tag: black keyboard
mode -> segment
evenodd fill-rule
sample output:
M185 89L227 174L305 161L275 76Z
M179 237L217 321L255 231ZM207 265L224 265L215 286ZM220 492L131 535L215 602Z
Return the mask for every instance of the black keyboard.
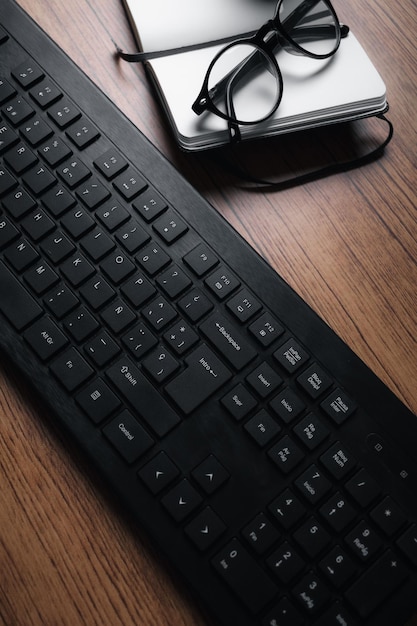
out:
M1 0L0 17L0 342L3 358L13 361L147 533L219 624L226 626L399 626L416 610L417 512L416 419L264 261L232 229L30 19L10 0Z

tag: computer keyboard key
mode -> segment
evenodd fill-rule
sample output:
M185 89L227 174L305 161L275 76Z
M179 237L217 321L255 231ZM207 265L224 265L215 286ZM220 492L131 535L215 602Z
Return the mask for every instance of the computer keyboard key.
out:
M122 351L120 347L106 331L102 331L85 343L84 348L85 353L97 367L101 367L105 366L116 356Z
M8 102L3 106L2 111L7 120L14 126L18 126L33 115L35 112L31 105L27 101L25 98L18 96L12 100Z
M35 292L39 296L59 282L59 277L49 264L41 262L36 266L27 271L24 276L25 280Z
M297 524L306 514L306 508L290 489L286 489L270 504L268 508L270 512L284 529L288 530Z
M98 424L111 416L122 405L119 399L102 380L98 378L90 383L79 392L75 398L76 401L86 413L93 423Z
M37 203L27 191L21 187L20 186L2 200L2 203L5 208L13 218L18 219L29 213L31 211L37 207Z
M224 266L220 266L211 274L205 279L205 283L212 293L216 295L219 300L223 300L236 289L241 285L239 280L229 269Z
M44 73L38 64L34 63L31 59L27 59L21 63L11 71L11 74L15 80L19 83L19 85L25 89L28 89L38 82L44 77Z
M312 450L319 446L330 434L330 430L324 425L323 421L314 414L310 413L296 425L293 429L294 432L301 441L311 450Z
M313 364L297 378L297 382L312 399L316 399L320 396L332 385L333 381L331 377L317 364Z
M357 515L356 509L342 493L338 492L323 504L319 510L320 514L327 524L337 532L341 532L351 524Z
M156 384L162 384L179 369L180 365L178 361L163 347L160 347L143 360L142 365L143 368Z
M346 535L345 540L346 544L354 555L363 561L370 560L378 551L382 546L382 539L373 527L364 520L359 523L355 528Z
M66 97L64 97L55 104L51 106L48 110L48 115L53 121L60 129L64 129L72 123L81 117L81 111Z
M167 209L167 202L151 187L146 188L132 204L134 208L146 222L151 222L160 215Z
M315 615L320 609L322 609L329 600L331 596L327 586L323 582L313 571L304 576L300 582L296 584L293 590L294 597L303 609L311 616Z
M332 538L328 531L324 527L315 517L311 517L298 528L294 534L294 540L303 551L311 559L315 558L329 546Z
M300 554L292 545L287 542L284 542L276 549L272 553L267 559L266 562L273 575L283 584L288 584L298 576L304 569L306 565L305 559Z
M294 390L287 387L272 399L269 404L272 410L287 424L289 424L295 420L304 410L306 406L298 394L296 394Z
M0 81L0 105L5 102L16 94L16 90L10 82L5 79L1 78ZM7 37L4 31L0 31L0 43L2 43Z
M141 419L152 429L154 433L160 437L165 435L181 421L178 414L173 410L155 387L127 357L122 357L106 371L106 376L114 385L116 389L129 403Z
M5 247L18 238L20 233L10 221L10 220L3 215L0 215L0 250Z
M20 282L4 264L1 260L0 263L0 310L17 330L20 331L42 315L43 309L34 299Z
M12 129L10 125L2 121L0 128L0 155L3 153L19 141L19 137L16 132Z
M34 148L49 138L53 135L53 131L50 125L41 118L37 116L35 116L26 121L26 123L19 129L22 136L28 143L28 144ZM49 165L53 165L47 158L46 160Z
M342 606L340 602L336 602L317 622L317 626L360 626L360 624L344 606Z
M48 78L39 83L34 88L30 89L29 93L31 97L43 110L55 102L62 97L62 93L58 87Z
M153 446L154 441L141 425L135 419L129 411L125 410L104 427L103 432L105 436L129 465L136 461Z
M186 369L182 372L172 381L166 387L166 391L183 412L188 415L220 388L231 378L232 374L223 364L210 348L204 344L200 344L186 359Z
M387 496L375 507L371 511L370 516L382 531L389 536L393 536L401 527L405 525L407 518L404 513L393 499L389 496Z
M162 504L171 516L176 522L181 522L197 509L203 501L202 497L199 493L187 479L184 479L170 490L161 500Z
M192 477L204 492L210 495L217 491L229 479L230 475L226 469L214 455L211 454L192 470Z
M262 626L304 626L305 624L304 616L294 606L285 596L274 606L274 608L268 612L266 617L262 621Z
M81 150L82 150L91 144L99 138L100 134L96 127L88 120L82 116L75 124L73 124L67 129L66 134L71 141Z
M268 605L267 604L273 600L277 593L278 589L263 569L259 566L257 562L241 544L239 540L233 539L220 551L212 561L213 566L218 573L233 590L252 613L256 614Z
M239 384L229 392L221 399L221 403L238 422L248 415L257 405L257 401L244 385Z
M205 294L198 289L194 289L186 294L178 303L180 309L188 318L191 322L196 322L203 318L207 313L213 309L213 304Z
M230 311L240 322L245 323L261 310L262 306L261 304L247 289L243 289L230 299L227 303L227 307Z
M255 392L262 398L266 398L279 388L283 381L276 371L267 362L263 362L253 370L246 378L246 380Z
M94 160L94 164L97 169L102 173L107 180L111 180L113 178L118 174L128 167L128 163L115 148L112 147L99 157Z
M247 545L259 555L261 555L268 551L273 545L277 543L280 537L280 533L276 527L264 513L259 513L242 531L242 535Z
M354 413L357 407L356 403L343 391L339 389L335 389L321 404L321 408L336 424L340 425Z
M362 619L366 619L371 613L384 603L384 600L392 593L408 578L409 572L404 564L391 550L387 550L375 563L360 576L346 592L345 596L361 617Z
M381 488L376 481L365 469L362 469L350 479L346 482L346 490L350 495L361 507L365 508L381 494Z
M29 147L22 142L20 142L8 151L4 158L4 160L8 167L13 170L17 175L22 174L26 170L35 165L38 161L38 159L34 152L28 148Z
M8 169L0 165L0 196L4 195L10 191L19 184L17 179L10 173ZM2 131L0 127L0 149L2 144Z
M163 337L168 346L178 355L180 356L186 352L200 340L198 335L189 324L180 319L177 323L166 332Z
M171 244L185 234L188 230L188 226L172 209L168 209L160 218L153 222L153 228L167 244Z
M303 365L309 361L310 356L306 350L293 338L287 341L274 352L274 357L287 372L292 373L300 369Z
M357 571L357 567L355 563L340 546L337 546L320 561L319 567L322 572L335 587L340 588L350 579L354 576Z
M215 313L200 325L200 329L205 337L225 358L237 371L241 370L251 361L257 356L257 353L246 338L225 317Z
M29 327L22 335L43 362L52 357L57 353L65 346L69 343L69 339L57 326L54 322L45 316Z
M57 319L61 319L71 311L79 304L79 300L67 286L60 283L51 291L46 294L43 301L49 310Z
M396 544L407 558L413 565L415 567L417 567L417 524L411 524L413 525L403 533L401 535L397 541Z
M312 504L318 503L325 495L331 491L333 484L314 463L296 479L294 483L301 495Z
M139 477L151 492L155 495L159 493L169 485L174 482L180 473L179 469L168 455L163 451L161 451L141 468L138 472Z
M283 334L284 330L275 318L269 313L265 311L260 317L250 324L249 331L257 340L262 346L267 347L269 346Z
M227 528L226 526L219 516L215 513L211 507L205 507L185 528L185 533L197 548L203 552L208 550L223 534Z
M152 348L158 343L157 337L152 333L146 325L140 322L122 336L122 341L124 345L135 359L135 360L139 360Z
M143 178L133 167L129 166L123 170L113 182L114 187L121 195L125 200L130 201L132 200L147 187L147 183Z
M320 457L320 462L332 475L335 479L340 480L346 477L357 465L357 461L349 450L344 446L337 442Z
M218 258L207 245L200 243L190 252L185 255L183 259L185 263L189 266L196 275L200 277L204 275L218 264L219 260Z
M69 189L73 190L84 181L91 176L91 172L88 167L84 164L82 160L77 157L72 157L58 167L57 172L64 183L68 185Z
M71 148L60 138L54 135L54 136L39 147L38 150L39 155L45 160L50 167L55 167L70 156L72 152ZM32 130L29 123L25 125L27 130L28 140L30 140L32 145L37 145L42 139L40 139L40 130L38 127L35 133L35 126L36 122L33 122L33 128ZM49 126L45 126L44 134L47 135L43 138L47 139L48 135L52 133L52 132ZM48 128L51 133L48 133Z
M72 392L90 379L94 375L94 371L75 348L70 348L54 360L50 365L50 369L53 374L67 390L67 391Z
M17 272L21 272L28 267L39 258L39 254L25 239L21 239L11 246L5 251L4 255L9 263Z

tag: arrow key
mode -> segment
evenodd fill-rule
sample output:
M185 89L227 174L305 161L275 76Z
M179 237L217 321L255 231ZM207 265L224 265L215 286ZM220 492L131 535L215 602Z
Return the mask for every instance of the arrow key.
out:
M162 498L162 503L169 513L177 522L181 522L183 520L190 514L195 511L202 501L202 498L195 488L190 483L187 479L183 479L180 483L173 488L167 495Z
M196 516L188 525L185 529L187 535L200 551L204 551L211 547L216 540L221 536L226 529L225 525L215 512L209 507L207 507Z
M229 477L229 473L227 471L214 455L209 455L202 463L193 470L192 475L194 479L207 494L211 494L217 490Z
M161 451L155 457L139 470L138 475L152 493L157 494L175 480L179 474L179 469L165 452Z

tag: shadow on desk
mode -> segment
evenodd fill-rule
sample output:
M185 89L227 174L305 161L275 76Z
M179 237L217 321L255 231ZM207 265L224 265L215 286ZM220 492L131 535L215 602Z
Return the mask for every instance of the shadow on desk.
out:
M383 156L385 142L391 138L389 125L385 120L374 117L353 122L341 123L287 134L269 138L245 141L238 144L190 154L185 156L197 161L214 176L220 186L227 185L243 186L247 189L274 191L297 185L342 171L358 167ZM201 180L192 182L201 189Z

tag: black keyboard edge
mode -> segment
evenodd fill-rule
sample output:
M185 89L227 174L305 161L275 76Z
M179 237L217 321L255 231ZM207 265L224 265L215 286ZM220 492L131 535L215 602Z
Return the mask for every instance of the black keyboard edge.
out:
M14 2L7 0L0 9L1 24L13 35L14 19L17 12L24 14L14 21L20 25L23 18L28 20L26 49L62 87L61 75L65 74L69 92L81 94L76 103L91 119L95 119L95 108L98 103L104 115L101 129L137 167L188 221L196 229L204 232L206 241L233 267L237 251L240 264L240 274L257 296L286 323L292 328L299 339L307 345L325 367L333 372L336 379L343 379L351 394L372 418L385 440L398 442L398 450L406 450L410 458L410 474L417 476L417 469L413 457L417 428L416 417L398 399L304 302L233 229L174 169L156 149L80 71L24 13ZM99 434L89 422L74 419L74 414L83 415L74 405L66 410L67 395L49 374L47 366L41 366L18 334L8 326L0 338L2 350L30 380L33 386L67 429L88 454L90 446L95 448ZM127 483L121 487L117 478L124 473L124 463L117 458L109 448L107 456L95 461L100 471L120 494L125 504L153 536L152 524L131 500L132 484ZM228 626L236 619L235 604L230 602L229 594L223 584L217 584L210 578L196 582L189 576L187 582L201 597L200 588L209 585L209 598L205 598L208 607L215 600L223 609L223 623ZM403 487L400 475L388 476L392 490L396 490L416 517L417 506L407 500L408 491ZM174 561L181 562L181 555L168 539L159 541L161 548ZM404 603L409 603L414 591L411 584L403 589ZM167 519L165 527L158 528L159 537L169 537L171 525ZM393 624L398 617L397 607L389 607ZM151 510L156 504L152 497L144 495ZM125 139L133 132L138 135L128 146ZM246 613L242 612L241 625L249 624ZM376 458L369 463L378 469L380 461ZM257 281L254 285L252 269L256 265ZM362 454L366 457L370 452L364 447ZM194 567L198 567L197 554ZM61 407L58 414L55 407Z

